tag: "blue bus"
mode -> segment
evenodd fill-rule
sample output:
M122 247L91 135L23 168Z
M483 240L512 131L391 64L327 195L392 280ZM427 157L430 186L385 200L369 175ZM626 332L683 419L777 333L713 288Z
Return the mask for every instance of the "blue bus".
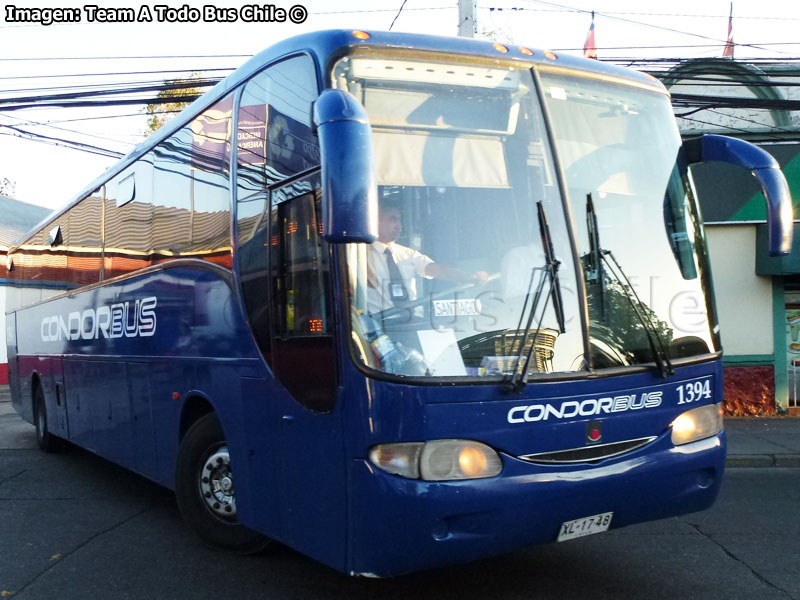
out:
M174 490L183 519L206 541L241 553L256 552L275 540L348 574L386 576L487 557L533 544L567 540L636 523L706 509L716 498L724 471L721 344L706 243L689 165L712 160L737 164L758 178L767 201L773 254L789 252L792 213L788 188L774 158L744 141L711 135L682 143L665 88L651 76L590 60L486 41L383 32L326 31L283 40L251 59L139 146L9 251L7 337L13 406L35 428L39 446L50 453L70 442Z

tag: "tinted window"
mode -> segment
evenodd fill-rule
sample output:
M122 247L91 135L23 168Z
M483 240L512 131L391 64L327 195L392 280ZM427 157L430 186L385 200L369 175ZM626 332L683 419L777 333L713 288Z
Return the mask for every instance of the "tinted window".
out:
M328 271L327 246L323 244L318 225L321 214L320 201L321 195L318 190L278 205L273 212L273 230L275 234L277 245L273 254L276 320L275 326L276 334L289 337L323 335L330 332L329 311L327 300Z
M40 301L46 297L72 288L67 267L67 247L69 224L69 216L65 213L45 225L19 246L13 254L13 270L8 274L10 279L36 282L38 288L20 291L21 296L8 303L13 306L24 305Z
M276 64L255 76L245 87L240 103L237 138L239 173L239 194L240 198L256 193L265 186L279 182L292 175L319 165L319 154L315 137L311 131L311 107L318 94L314 63L310 57L303 55Z
M272 303L274 368L279 379L297 401L316 411L331 410L335 401L336 379L336 365L330 297L330 280L327 244L322 240L319 226L321 214L321 196L317 175L307 178L314 180L312 192L283 200L287 195L286 190L275 190L271 215L271 245Z
M193 139L191 127L186 126L163 142L154 150L154 193L153 202L152 247L156 261L174 257L189 249L191 241L191 199L193 179L193 172L190 166Z
M205 111L192 122L192 154L190 191L193 214L191 233L190 253L232 268L231 251L230 192L229 193L232 113L232 94Z
M153 157L151 152L108 183L106 187L104 228L104 280L150 266L151 262L151 230L153 222L152 187L152 165Z
M68 279L70 283L77 287L99 282L101 273L102 261L102 241L101 237L102 221L102 192L99 190L84 199L70 210L68 214L69 234L67 260Z
M179 131L159 145L154 151L153 250L155 262L180 257L202 257L231 268L229 167L232 99L230 95L208 109Z
M272 364L270 337L270 308L269 249L277 245L279 236L276 229L270 233L268 187L319 164L318 151L310 126L311 104L318 94L314 63L308 56L299 56L279 63L258 74L245 85L238 110L237 151L237 250L243 296L254 335L267 361ZM312 191L311 184L307 182L301 192Z

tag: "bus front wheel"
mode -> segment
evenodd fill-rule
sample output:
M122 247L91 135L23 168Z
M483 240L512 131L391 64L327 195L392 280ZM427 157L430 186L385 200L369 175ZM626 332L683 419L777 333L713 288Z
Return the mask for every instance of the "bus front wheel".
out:
M40 449L48 453L61 452L64 448L64 440L54 435L49 432L46 406L44 393L41 385L36 385L33 401L33 412L37 443Z
M227 445L222 428L216 416L212 413L202 417L189 428L180 445L176 463L175 491L178 505L183 518L203 540L215 546L223 547L241 554L249 554L257 552L268 546L271 540L241 525L237 519L234 477Z

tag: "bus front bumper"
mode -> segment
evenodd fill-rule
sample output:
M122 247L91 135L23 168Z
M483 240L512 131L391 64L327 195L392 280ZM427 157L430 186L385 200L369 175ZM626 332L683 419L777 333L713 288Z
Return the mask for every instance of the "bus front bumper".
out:
M352 463L350 475L350 532L347 569L353 575L390 576L427 568L476 560L531 545L556 541L563 522L613 511L612 528L699 511L711 506L717 497L724 469L726 440L723 432L717 436L675 448L664 439L647 451L595 465L536 465L503 454L503 472L494 478L463 481L433 482L407 479L385 473L366 460L357 460Z

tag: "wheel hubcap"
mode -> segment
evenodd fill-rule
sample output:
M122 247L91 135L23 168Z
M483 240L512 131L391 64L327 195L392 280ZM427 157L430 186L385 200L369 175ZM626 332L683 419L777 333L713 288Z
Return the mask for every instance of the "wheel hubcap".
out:
M217 516L227 520L233 520L236 516L234 481L230 465L230 459L227 446L223 446L218 449L207 458L201 470L199 484L201 495L210 511Z

